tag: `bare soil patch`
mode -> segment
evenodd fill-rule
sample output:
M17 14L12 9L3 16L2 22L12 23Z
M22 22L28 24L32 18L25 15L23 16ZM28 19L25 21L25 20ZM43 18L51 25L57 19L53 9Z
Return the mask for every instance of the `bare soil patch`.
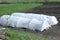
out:
M0 4L14 4L11 2L0 2Z

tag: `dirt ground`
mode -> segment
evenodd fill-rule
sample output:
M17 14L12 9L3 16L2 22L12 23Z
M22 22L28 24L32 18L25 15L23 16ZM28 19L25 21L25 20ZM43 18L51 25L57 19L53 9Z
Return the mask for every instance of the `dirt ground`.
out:
M53 27L48 30L43 32L41 32L35 33L38 34L39 36L39 34L44 36L45 37L49 40L60 40L60 6L55 5L53 6L49 6L51 5L47 6L43 5L41 6L29 9L25 12L27 12L31 13L32 11L32 13L43 14L56 16L59 22L57 25L53 26L51 26Z

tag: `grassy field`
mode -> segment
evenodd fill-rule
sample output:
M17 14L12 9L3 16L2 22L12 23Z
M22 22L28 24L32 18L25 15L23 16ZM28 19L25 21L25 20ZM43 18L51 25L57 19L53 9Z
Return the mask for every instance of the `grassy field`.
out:
M10 29L6 29L6 34L9 34L5 36L9 37L8 38L8 40L47 40L47 39L41 36L35 35L32 33L25 32L21 31L14 30L9 28ZM34 4L0 4L0 16L6 14L10 14L14 12L21 12L25 11L30 8L35 7L43 4L38 4L32 3Z
M45 2L45 0L0 0L1 3L1 1L6 2L37 2L35 1L40 2ZM60 2L60 0L48 0L48 2Z
M37 3L30 4L32 3L28 4L24 4L20 3L21 4L0 4L0 15L6 14L10 14L14 12L21 12L25 11L30 8L35 7L43 4L35 4Z

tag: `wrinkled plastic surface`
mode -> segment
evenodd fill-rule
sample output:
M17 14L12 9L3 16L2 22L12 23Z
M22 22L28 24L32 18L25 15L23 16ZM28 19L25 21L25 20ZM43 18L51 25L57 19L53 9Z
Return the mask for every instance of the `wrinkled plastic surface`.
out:
M4 26L6 26L16 27L20 28L18 27L23 28L27 28L32 30L36 30L43 31L43 30L49 28L47 27L51 27L51 25L56 25L58 22L56 17L55 16L51 16L40 14L31 14L33 13L30 14L26 13L28 14L24 13L14 13L11 15L4 15L0 17L0 24Z
M20 18L17 22L17 23L16 27L20 27L27 28L29 27L29 24L31 20L32 19L21 17Z
M20 27L21 28L22 27L27 28L29 24L30 20L30 19L22 17L11 16L8 21L8 25L14 27Z
M8 21L8 20L10 16L10 15L4 15L0 17L0 25L7 26L9 25L7 25Z
M42 21L46 20L48 20L46 21L50 24L48 25L56 25L58 22L56 17L54 16L50 16L41 14L37 14L27 13L13 13L12 16L15 16L28 18L32 19L35 18L38 20L44 20Z
M11 16L10 17L8 20L8 25L14 27L16 27L17 22L19 19L19 17Z
M44 22L38 20L34 18L34 19L31 20L29 24L29 29L36 30L39 28L41 31L42 25L40 25Z
M48 27L50 27L50 25L45 21L40 20L40 21L34 18L34 19L25 18L23 17L11 16L8 20L8 25L14 27L23 28L27 28L33 30L37 30L42 31ZM13 21L13 19L14 19L14 20ZM17 21L17 19L18 19L18 20Z
M29 24L29 29L42 31L48 27L50 27L50 26L46 20L45 21L41 21L40 19L40 21L36 19L32 19Z
M21 17L30 18L31 19L36 18L41 20L43 16L43 18L48 15L44 15L40 14L41 15L37 14L27 13L13 13L12 16L16 16ZM41 16L42 16L42 17L41 18Z
M57 18L54 16L49 16L48 18L47 16L47 21L49 24L50 25L54 25L58 24Z

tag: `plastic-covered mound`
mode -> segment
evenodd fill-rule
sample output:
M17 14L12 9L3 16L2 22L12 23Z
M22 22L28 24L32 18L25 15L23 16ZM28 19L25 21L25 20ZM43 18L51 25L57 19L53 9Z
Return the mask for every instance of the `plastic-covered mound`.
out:
M29 13L13 13L12 16L15 16L28 18L32 19L35 18L38 20L44 20L42 21L47 20L47 22L51 25L56 25L58 22L56 17L54 16L50 16L41 14L37 14Z
M33 30L37 30L42 31L48 27L50 27L50 25L45 21L40 20L40 21L34 18L34 19L25 18L23 17L11 16L8 20L8 25L14 27L23 28L27 28ZM13 19L14 19L14 20L13 21ZM18 20L17 21L17 19L18 19Z
M43 31L43 30L48 28L52 26L52 25L56 25L58 22L56 17L55 16L51 16L40 14L41 15L37 14L34 14L30 13L32 14L26 13L28 14L24 13L14 13L11 15L5 15L1 16L0 20L0 24L4 26L8 26L20 28L27 28L32 30L36 30Z

